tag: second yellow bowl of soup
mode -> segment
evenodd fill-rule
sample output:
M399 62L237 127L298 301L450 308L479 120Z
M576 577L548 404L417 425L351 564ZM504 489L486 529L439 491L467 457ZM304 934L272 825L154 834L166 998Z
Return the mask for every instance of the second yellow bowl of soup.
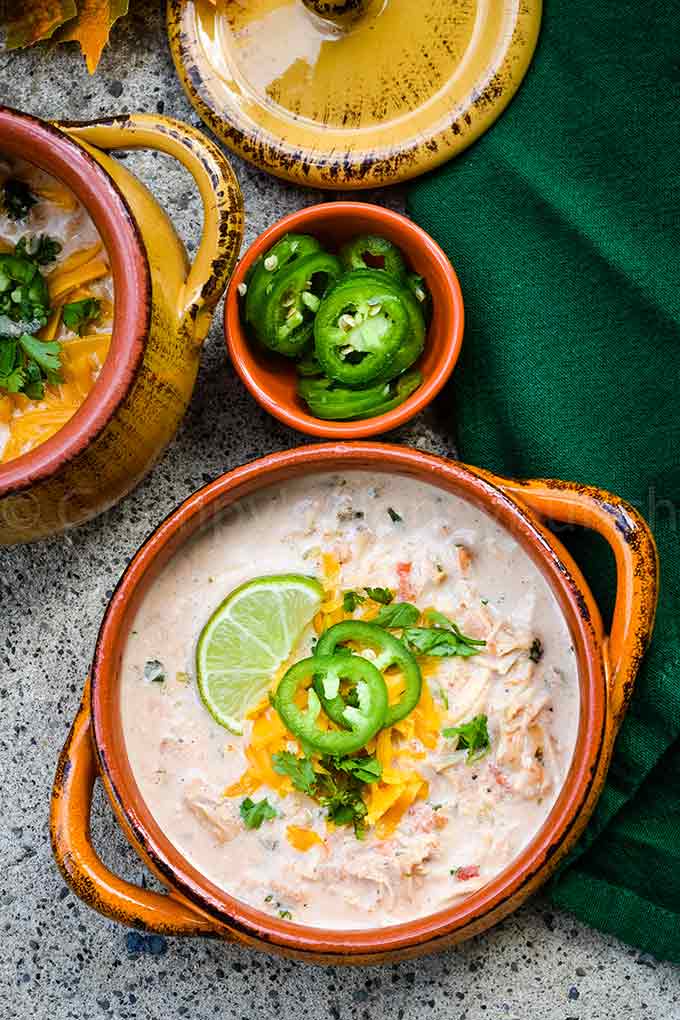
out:
M193 128L157 115L130 115L85 125L53 126L28 115L0 107L0 545L31 541L83 522L114 503L140 481L172 437L188 404L196 377L201 346L214 309L235 263L242 237L242 199L233 171L217 148ZM205 206L203 236L192 266L170 220L146 188L105 150L121 148L153 148L176 157L193 175Z

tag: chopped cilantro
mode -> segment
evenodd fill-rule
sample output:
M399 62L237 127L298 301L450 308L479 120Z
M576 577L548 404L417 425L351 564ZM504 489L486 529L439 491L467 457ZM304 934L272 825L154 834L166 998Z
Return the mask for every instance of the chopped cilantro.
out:
M462 640L454 633L438 628L431 628L409 627L404 631L403 638L415 654L443 657L457 656L468 657L478 653L480 649L466 640ZM486 642L481 642L482 646Z
M544 651L542 643L538 638L534 638L529 651L529 658L532 662L537 663L540 661L543 655Z
M271 806L266 798L256 803L251 798L246 798L241 802L240 809L240 815L247 829L259 829L263 821L272 819L277 816L277 812Z
M474 717L468 722L456 727L445 728L441 732L446 739L456 739L455 750L468 749L467 763L472 764L485 756L490 748L490 741L487 724L487 715L481 714Z
M60 366L61 345L55 341L43 342L34 335L47 321L50 309L50 299L46 280L39 268L55 250L57 243L43 235L36 244L31 244L23 237L16 246L14 253L0 253L0 388L12 393L24 393L31 399L40 399L44 394L44 383L61 383Z
M311 796L316 783L316 775L311 759L305 757L299 758L294 754L288 751L283 751L272 755L272 764L275 772L281 775L287 775L291 778L294 788Z
M350 590L343 593L343 612L350 613L354 612L357 607L366 601L366 598L356 591Z
M394 600L394 593L392 589L385 587L367 587L364 589L369 599L383 605L388 605Z
M466 657L476 654L487 643L483 640L475 639L463 634L457 625L442 613L433 609L427 609L424 615L431 627L409 627L404 633L403 638L415 653L439 657L457 656Z
M44 234L32 237L24 236L17 242L15 249L15 255L32 260L42 267L54 261L62 249L62 243Z
M18 342L26 355L42 369L49 382L60 382L59 374L61 365L60 360L61 347L59 343L42 341L25 333L19 337Z
M413 626L418 620L420 616L420 611L416 606L409 603L400 603L398 602L383 606L378 613L372 622L386 628L407 628Z
M85 298L79 301L68 303L63 306L63 322L67 328L82 335L90 323L98 319L101 311L101 302L95 298Z
M351 613L368 599L382 605L387 605L393 601L394 593L391 589L382 587L365 587L362 592L351 590L344 592L343 597L343 608L344 612Z
M292 920L292 914L289 910L285 909L279 909L278 914L281 919Z
M395 510L391 507L387 507L387 512L391 520L395 523L402 522L403 520L402 516Z
M367 756L356 758L336 758L330 759L334 768L347 772L362 782L367 784L379 781L382 775L382 767L379 761L373 756Z
M5 181L3 188L2 204L5 212L10 219L16 221L24 219L32 207L37 204L37 200L25 182L16 178L10 178Z
M368 809L361 795L362 785L378 781L382 773L380 765L373 757L340 759L326 756L321 759L319 771L315 770L312 760L308 758L299 758L290 752L284 751L272 755L272 766L277 773L290 776L295 789L310 796L326 809L328 819L336 825L353 825L356 837L361 839L365 833L365 818Z
M144 678L147 682L162 683L165 681L166 677L165 669L162 663L157 660L147 660L144 666L144 670L143 672Z

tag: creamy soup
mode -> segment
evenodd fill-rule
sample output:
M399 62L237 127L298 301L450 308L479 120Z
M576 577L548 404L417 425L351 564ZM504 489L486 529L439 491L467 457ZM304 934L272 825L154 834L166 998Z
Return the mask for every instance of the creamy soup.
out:
M247 498L192 540L168 564L143 599L134 620L122 662L122 718L127 751L138 786L156 822L189 862L218 886L248 904L299 923L337 929L375 928L424 916L462 900L497 876L533 838L545 821L565 779L575 742L579 711L577 664L568 628L552 592L531 559L493 518L457 497L410 478L351 471L341 476L311 476ZM250 713L240 736L214 722L197 693L194 662L197 637L210 614L236 586L256 576L288 572L317 575L326 588L326 600L293 654L291 662L309 656L319 633L342 618L374 619L380 607L367 598L354 606L342 593L380 586L391 590L395 601L441 611L478 645L475 655L419 656L423 684L420 702L411 715L379 734L367 749L382 764L381 780L364 786L366 814L359 839L351 826L329 824L326 810L271 768L271 755L284 749L302 753L290 733L284 733L267 698ZM246 828L241 810L246 795L276 811L256 829ZM483 719L487 738L473 751L454 729ZM148 663L162 664L162 683Z
M94 385L108 353L113 319L113 284L108 257L94 223L75 195L58 180L28 162L3 158L0 153L0 263L0 328L0 464L25 454L54 435L78 410ZM43 297L39 301L22 300L15 277L8 276L6 256L19 256L24 266L33 264ZM21 343L21 334L29 336L29 341Z

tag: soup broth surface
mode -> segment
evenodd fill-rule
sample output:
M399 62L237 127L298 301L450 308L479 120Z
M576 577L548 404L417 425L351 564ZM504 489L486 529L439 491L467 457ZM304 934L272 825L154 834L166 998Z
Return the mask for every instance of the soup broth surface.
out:
M146 804L162 830L188 861L220 888L260 910L306 925L348 930L380 927L429 915L471 895L506 868L542 827L565 780L574 748L579 714L577 664L567 624L545 579L514 538L489 515L454 495L408 477L352 471L341 475L313 475L266 490L239 502L183 547L165 567L138 606L122 660L121 693L124 737L132 771ZM308 796L291 789L258 755L263 747L296 747L292 742L267 745L267 729L276 713L266 701L246 721L243 735L234 735L213 720L197 693L194 662L197 639L207 619L233 588L257 576L292 572L316 575L326 586L325 618L308 627L290 662L310 655L318 630L343 618L342 593L368 585L390 587L395 600L440 610L467 635L487 642L475 655L420 658L424 693L412 717L382 733L371 749L383 763L382 780L365 788L369 826L359 839L350 825L329 826L324 808ZM476 755L441 732L485 716L490 746ZM277 814L255 830L246 828L240 809L247 794L254 802L265 798ZM164 681L150 680L148 662L161 662ZM365 602L354 610L355 619L368 613Z
M0 465L27 453L59 431L73 416L84 402L98 378L109 350L113 320L114 290L108 255L93 221L75 195L57 179L27 161L4 158L0 152L0 184L4 195L7 182L18 182L27 186L32 202L25 215L13 217L4 203L0 208L0 253L12 254L22 240L33 246L42 236L57 243L60 248L55 258L39 268L49 290L49 313L46 324L31 332L44 344L59 344L59 380L44 381L43 392L38 395L9 390L0 384ZM78 326L67 325L67 309L89 299L94 300L97 314L83 319Z

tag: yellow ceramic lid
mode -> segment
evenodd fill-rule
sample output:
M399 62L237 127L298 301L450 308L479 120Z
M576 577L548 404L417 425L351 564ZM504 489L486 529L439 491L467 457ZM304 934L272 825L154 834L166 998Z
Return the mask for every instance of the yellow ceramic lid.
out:
M411 178L432 168L460 152L493 123L517 89L530 63L540 26L541 0L268 0L169 0L167 8L170 45L180 78L194 107L210 128L235 152L270 173L304 185L338 189L373 187Z

